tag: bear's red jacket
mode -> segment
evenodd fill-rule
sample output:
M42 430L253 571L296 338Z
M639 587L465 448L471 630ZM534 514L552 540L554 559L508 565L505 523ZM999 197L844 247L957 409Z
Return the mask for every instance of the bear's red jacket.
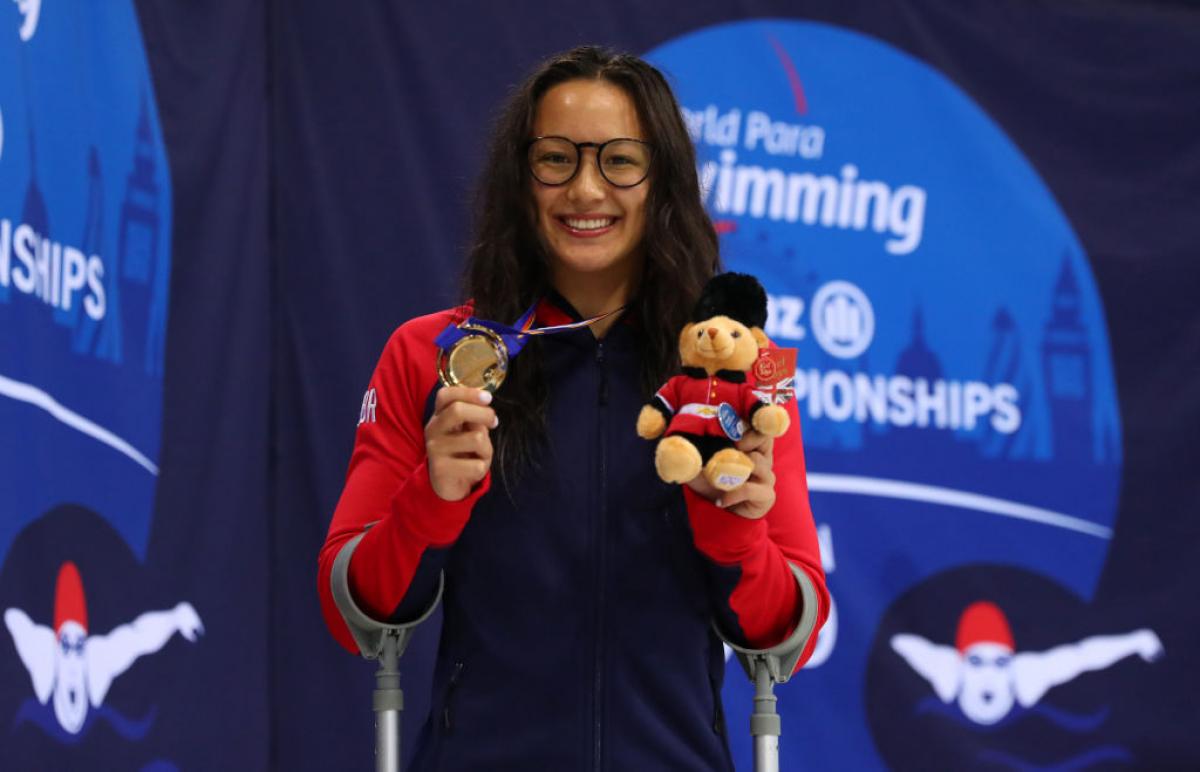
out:
M710 376L701 368L685 368L685 373L673 377L656 392L655 396L665 407L670 420L665 432L667 436L680 433L716 437L728 437L717 414L720 405L729 404L740 419L749 419L756 408L763 404L754 393L755 386L748 382L744 371L720 371Z
M663 484L654 472L653 447L633 430L645 397L639 388L640 360L636 321L617 322L601 342L586 328L538 339L548 391L548 436L537 466L508 491L490 476L463 502L444 502L432 490L424 457L423 431L436 385L434 336L462 310L413 319L393 333L373 375L346 482L319 559L319 593L327 625L347 650L357 650L331 596L330 575L335 556L346 542L368 529L349 563L350 587L360 607L384 621L417 619L435 597L439 573L445 572L444 625L434 675L431 718L424 728L412 769L732 769L719 698L726 663L713 622L729 640L757 648L782 642L799 618L800 595L788 562L798 565L817 585L819 627L829 606L808 499L798 417L792 402L790 431L775 440L776 504L764 518L751 521L721 509L687 489ZM563 300L540 305L536 322L547 326L579 318ZM811 655L813 635L801 661Z

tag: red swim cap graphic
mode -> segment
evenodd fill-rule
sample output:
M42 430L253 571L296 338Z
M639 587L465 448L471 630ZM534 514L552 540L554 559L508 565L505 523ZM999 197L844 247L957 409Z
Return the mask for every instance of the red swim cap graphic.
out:
M60 568L56 582L54 616L54 629L57 633L66 621L73 621L81 625L86 632L88 626L86 602L80 573L74 563L66 560Z
M1004 614L998 606L988 601L979 601L967 607L960 618L956 638L956 647L961 652L965 652L967 648L978 643L995 643L1005 646L1011 651L1015 650L1015 644L1010 627Z

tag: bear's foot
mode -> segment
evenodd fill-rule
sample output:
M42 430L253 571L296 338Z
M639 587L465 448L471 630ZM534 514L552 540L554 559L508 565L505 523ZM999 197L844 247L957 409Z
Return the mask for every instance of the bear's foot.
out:
M753 461L744 453L734 448L728 448L718 452L711 457L704 468L704 475L712 486L723 491L731 491L743 485L751 474L754 468Z
M755 430L768 437L778 437L783 435L790 426L790 418L785 408L779 405L771 405L762 408L756 412L752 420L752 424Z
M657 445L655 455L656 469L661 479L671 484L682 484L694 479L701 471L702 461L699 451L685 438L676 435L665 438Z

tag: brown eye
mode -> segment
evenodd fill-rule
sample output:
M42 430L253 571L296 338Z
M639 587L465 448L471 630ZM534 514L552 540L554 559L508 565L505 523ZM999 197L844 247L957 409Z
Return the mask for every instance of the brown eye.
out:
M741 335L740 331L735 331L733 332L732 333L732 337L736 339L740 337Z
M697 331L697 338L699 339L703 337L703 331L699 331L698 333Z

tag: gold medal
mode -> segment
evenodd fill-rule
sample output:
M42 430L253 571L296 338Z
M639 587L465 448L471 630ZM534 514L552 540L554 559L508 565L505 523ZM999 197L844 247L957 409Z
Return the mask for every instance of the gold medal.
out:
M496 392L506 377L509 359L507 346L498 334L492 330L479 325L464 323L458 327L467 333L448 348L439 350L437 365L440 381L447 386L466 386Z
M527 310L513 327L490 322L481 322L472 317L456 325L451 323L434 340L438 347L437 368L441 383L446 386L464 386L496 392L505 380L510 359L516 356L530 337L568 331L588 326L622 311L622 307L589 319L541 328L532 328L535 306Z

